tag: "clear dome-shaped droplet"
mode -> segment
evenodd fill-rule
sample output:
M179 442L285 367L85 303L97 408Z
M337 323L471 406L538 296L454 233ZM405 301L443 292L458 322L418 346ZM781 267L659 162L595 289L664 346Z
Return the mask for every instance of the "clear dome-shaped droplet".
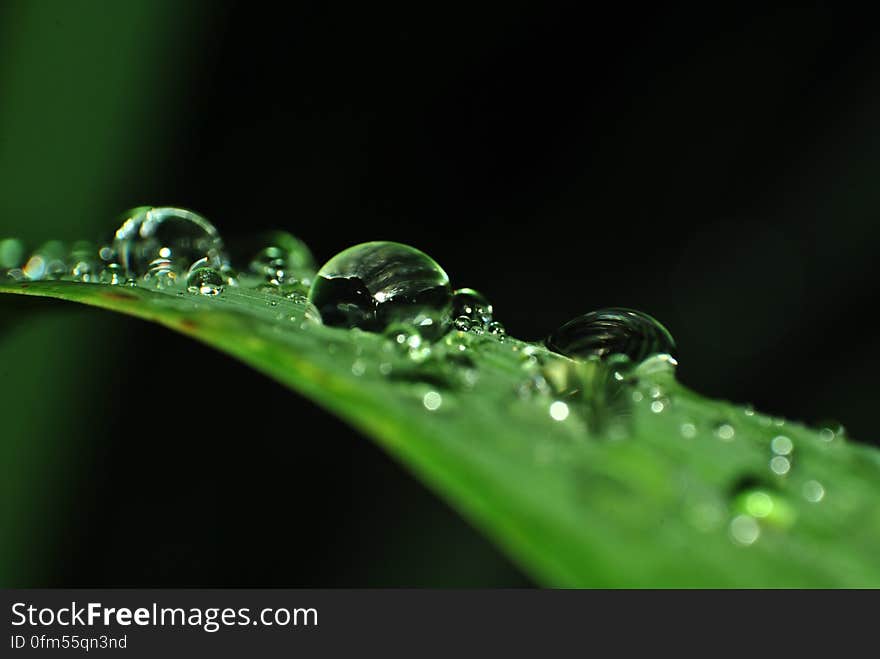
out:
M232 244L231 251L234 263L242 268L246 267L250 272L263 278L270 284L279 285L291 284L299 281L310 280L315 271L315 264L311 252L303 242L289 233L282 231L269 231L253 237L237 241Z
M155 259L147 265L146 271L141 278L141 283L148 287L159 289L166 289L174 287L178 280L180 273L176 266L175 262L168 258L160 257Z
M223 290L226 280L222 274L215 269L210 267L197 267L190 272L187 278L187 290L191 293L207 296L215 296L220 294Z
M545 344L552 351L574 358L598 357L603 359L614 354L627 355L635 364L654 354L668 354L675 357L675 343L670 333L654 318L639 311L620 308L610 308L595 311L582 315L564 324L546 339Z
M463 316L474 322L478 322L484 325L490 324L493 320L493 307L486 297L474 289L468 288L457 289L453 294L452 303L452 317L459 317Z
M403 244L391 242L370 242L354 246L336 255L318 271L309 293L309 299L319 310L325 324L374 331L380 331L394 322L418 323L423 334L440 332L442 323L432 320L446 317L451 295L448 277L442 268L432 259L421 251ZM432 319L430 327L426 327L426 319Z
M101 268L97 246L87 241L78 241L72 246L67 258L68 276L76 281L89 282L98 282Z
M487 333L500 337L506 336L506 330L505 326L501 322L493 321L486 326Z
M100 270L98 279L101 283L115 285L120 285L126 283L127 279L127 276L122 266L117 263L110 263Z
M189 210L169 207L140 207L131 212L116 233L112 246L121 264L129 274L144 277L157 259L164 259L170 262L176 271L185 273L195 261L206 257L211 267L220 268L224 264L223 243L215 227L203 217Z

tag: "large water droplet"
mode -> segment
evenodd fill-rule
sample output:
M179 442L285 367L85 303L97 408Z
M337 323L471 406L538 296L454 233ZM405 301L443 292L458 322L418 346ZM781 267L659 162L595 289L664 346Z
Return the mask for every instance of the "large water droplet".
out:
M357 245L341 252L331 259L319 270L309 292L309 299L319 310L325 324L374 331L380 331L394 321L419 324L421 333L439 334L446 319L451 295L448 277L442 268L431 258L417 249L395 242L370 242Z
M220 268L224 265L223 244L218 232L211 223L196 213L183 209L167 207L152 208L143 207L132 210L116 233L113 248L119 261L128 274L145 277L157 268L156 260L163 259L168 270L185 273L195 261L205 258L211 267Z
M572 358L605 357L615 354L625 355L637 364L652 355L659 354L675 355L675 343L670 333L654 318L639 311L620 308L610 308L589 312L566 323L548 337L545 342L549 349Z

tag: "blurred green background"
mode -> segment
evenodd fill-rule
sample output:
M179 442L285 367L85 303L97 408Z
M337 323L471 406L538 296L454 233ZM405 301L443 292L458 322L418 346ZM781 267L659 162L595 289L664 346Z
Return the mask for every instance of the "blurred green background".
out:
M574 315L603 305L643 308L665 322L679 341L682 380L697 390L807 422L839 419L858 440L876 441L871 420L878 345L871 313L878 283L874 270L880 202L878 117L880 41L867 18L822 6L760 12L674 5L639 12L520 3L453 8L224 2L14 0L0 4L0 235L40 241L108 237L121 210L140 204L179 204L207 214L226 236L282 227L304 238L320 260L357 241L381 238L413 243L441 261L457 286L475 286L489 295L512 335L537 339ZM71 306L1 300L0 305L0 536L2 585L254 585L524 585L529 581L463 521L362 437L244 367L155 327Z

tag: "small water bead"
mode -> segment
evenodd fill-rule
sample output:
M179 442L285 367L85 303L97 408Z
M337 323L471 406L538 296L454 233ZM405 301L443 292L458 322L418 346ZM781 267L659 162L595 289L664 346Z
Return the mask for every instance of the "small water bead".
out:
M776 454L770 461L769 465L772 472L777 475L784 476L791 470L791 464L788 458Z
M764 518L770 515L773 510L773 499L766 492L758 490L747 494L745 498L745 506L748 513L756 518Z
M122 266L117 263L109 263L100 271L98 279L100 283L115 285L120 285L126 283L127 279L127 276Z
M730 423L723 422L716 425L715 431L716 436L723 441L730 441L734 439L735 435L735 429Z
M394 322L417 322L421 325L426 318L432 318L431 327L422 329L438 336L442 331L442 322L435 323L431 313L439 320L448 310L451 295L448 277L442 268L426 254L410 246L392 242L370 242L354 246L334 256L318 271L309 293L309 299L320 311L325 324L379 332Z
M815 480L811 480L804 483L802 487L802 492L804 497L808 502L817 503L823 499L825 495L825 490L822 484Z
M88 282L98 282L100 278L100 274L102 267L99 260L98 251L95 245L86 241L79 241L74 243L67 257L68 275L77 281Z
M202 295L211 297L219 295L223 291L226 281L219 271L207 266L203 266L192 269L187 278L187 289L190 293Z
M748 546L754 544L760 536L760 526L753 516L743 514L735 517L731 520L729 527L729 533L734 542L743 546Z
M466 316L462 315L455 318L453 322L453 326L455 330L463 332L467 332L471 329L472 323L471 319Z
M423 339L419 332L414 326L404 323L395 323L386 328L385 335L398 350L406 355L411 361L420 362L425 361L431 354L431 348L428 342Z
M697 431L696 427L693 423L687 422L680 425L680 431L683 437L689 439L696 437Z
M168 269L178 272L186 271L195 261L205 258L211 267L220 268L225 264L222 241L215 227L203 217L189 210L169 207L140 207L130 212L116 233L112 247L125 271L131 275L145 277L156 269L158 259L168 260Z
M775 437L771 441L771 449L775 454L784 456L790 454L793 449L793 443L788 437L780 435Z
M571 320L547 337L545 344L550 350L572 358L598 357L603 359L614 354L625 354L634 363L641 362L651 355L666 354L675 357L675 344L671 335L657 320L639 311L620 308L608 308L588 313Z
M489 323L486 327L487 332L492 335L498 337L504 337L506 334L506 329L502 323L496 321Z
M436 411L442 406L442 397L440 393L432 390L424 394L423 399L423 404L426 409L430 411Z
M549 410L551 418L552 418L556 421L563 421L568 418L570 412L569 407L564 401L554 401L550 406Z
M755 485L744 489L736 495L733 501L734 514L742 513L768 526L783 529L790 527L794 523L796 516L795 510L781 494L773 488Z
M843 425L833 420L826 419L820 424L819 436L821 440L827 443L833 442L836 439L844 439L846 431Z
M493 307L486 297L477 291L471 288L462 288L455 291L452 298L452 315L455 317L465 317L474 323L478 323L485 326L493 322Z

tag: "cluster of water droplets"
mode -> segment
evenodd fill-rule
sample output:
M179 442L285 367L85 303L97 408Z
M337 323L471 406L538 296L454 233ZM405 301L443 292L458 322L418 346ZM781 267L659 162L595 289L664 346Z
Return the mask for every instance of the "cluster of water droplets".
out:
M590 435L616 441L631 436L637 414L666 415L675 405L676 345L670 333L652 316L626 308L601 309L578 316L551 332L541 345L505 341L506 332L488 298L472 288L453 289L445 270L427 254L405 244L383 241L361 243L336 254L318 269L306 245L290 234L277 230L226 244L210 221L189 210L167 207L140 207L126 213L112 239L98 245L80 241L68 246L52 240L29 252L19 240L0 240L0 278L22 282L58 280L137 287L203 298L221 298L227 289L241 287L266 293L269 306L285 298L306 305L309 321L383 336L383 359L374 365L358 355L350 372L359 378L375 367L382 376L420 382L420 404L431 414L447 408L449 388L474 386L480 377L471 352L477 349L501 349L516 353L522 373L515 394L543 406L550 419L561 424L583 423ZM792 518L791 507L777 491L766 485L747 485L736 490L728 531L736 545L754 544L765 524L787 525ZM795 448L780 419L758 417L748 407L744 415L775 430L767 456L767 479L787 479L794 466ZM738 421L724 417L705 427L681 413L675 423L681 438L688 441L705 437L729 444L738 438ZM824 487L816 480L806 480L801 489L805 500L816 504L825 497ZM822 441L833 442L843 431L830 426L822 430Z
M142 287L148 289L216 297L229 287L235 287L245 280L289 294L298 293L303 299L308 292L315 265L307 247L292 235L277 231L233 243L230 253L216 228L204 217L189 210L170 207L138 207L126 213L114 234L105 243L97 244L80 241L68 246L59 241L50 241L29 252L21 241L14 239L0 240L0 277L22 282L54 280ZM232 264L243 266L240 274Z

